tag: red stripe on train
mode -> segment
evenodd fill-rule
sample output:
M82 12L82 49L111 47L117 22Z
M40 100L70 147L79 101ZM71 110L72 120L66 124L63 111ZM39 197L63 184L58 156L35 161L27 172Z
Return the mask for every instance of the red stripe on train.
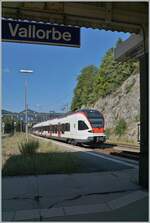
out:
M104 128L92 128L93 133L104 133Z

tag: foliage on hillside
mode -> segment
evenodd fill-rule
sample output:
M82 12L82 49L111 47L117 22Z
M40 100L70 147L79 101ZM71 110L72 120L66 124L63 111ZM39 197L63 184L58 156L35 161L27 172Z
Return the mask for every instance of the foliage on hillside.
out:
M81 74L78 76L77 81L77 85L74 91L74 97L73 97L71 109L73 110L77 110L77 109L82 107L82 105L83 105L87 106L88 104L93 102L93 93L94 84L96 80L96 77L98 72L98 68L97 68L93 65L86 67L81 70Z
M80 74L77 79L77 84L74 90L74 94L71 107L71 110L74 111L84 106L84 107L93 105L99 98L100 97L104 97L109 94L110 94L116 90L128 77L134 73L134 71L138 69L138 62L134 60L131 60L131 59L126 62L118 62L114 60L113 48L112 48L107 51L102 60L101 64L99 68L97 68L93 65L88 66L82 69ZM123 40L119 39L118 38L117 44L121 42Z

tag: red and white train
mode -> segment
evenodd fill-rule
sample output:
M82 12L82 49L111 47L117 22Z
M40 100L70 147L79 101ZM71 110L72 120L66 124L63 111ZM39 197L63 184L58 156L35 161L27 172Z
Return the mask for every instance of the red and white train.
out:
M104 133L104 118L102 114L99 111L91 109L83 109L72 113L69 113L61 117L53 119L43 122L37 124L32 127L32 130L33 134L44 137L49 138L57 139L63 141L76 145L81 144L93 145L101 143L105 143L106 137Z

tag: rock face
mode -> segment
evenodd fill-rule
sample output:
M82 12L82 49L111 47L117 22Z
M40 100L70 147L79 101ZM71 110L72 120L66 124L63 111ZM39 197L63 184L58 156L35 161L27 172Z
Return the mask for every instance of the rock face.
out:
M127 124L127 129L125 133L124 137L129 141L137 142L137 137L138 131L137 124L139 123L140 119L140 88L139 73L130 76L122 85L118 90L112 93L112 94L98 100L95 105L94 108L102 112L104 116L105 120L105 128L114 129L117 123L120 119L124 119Z

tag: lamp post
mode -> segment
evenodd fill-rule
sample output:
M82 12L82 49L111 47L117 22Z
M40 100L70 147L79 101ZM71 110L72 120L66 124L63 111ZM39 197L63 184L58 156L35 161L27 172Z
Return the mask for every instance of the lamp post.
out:
M31 74L32 72L33 74L33 70L25 69L21 69L20 71L24 76L25 74L25 125L26 139L28 142L28 110L27 95L27 86L28 88L27 83L27 75Z

